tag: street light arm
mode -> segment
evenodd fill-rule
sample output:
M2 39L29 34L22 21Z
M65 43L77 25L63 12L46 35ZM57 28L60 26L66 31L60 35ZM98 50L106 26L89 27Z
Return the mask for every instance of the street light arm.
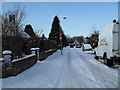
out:
M67 19L67 17L63 17L63 19Z
M63 18L59 18L62 19L67 19L67 17L61 17Z

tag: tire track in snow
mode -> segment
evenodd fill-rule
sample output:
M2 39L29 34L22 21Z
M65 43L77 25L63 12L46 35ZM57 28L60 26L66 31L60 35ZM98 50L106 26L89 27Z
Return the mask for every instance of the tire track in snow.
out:
M79 73L81 73L83 71L83 73L82 76L84 76L84 79L81 79L79 78L80 80L82 80L82 82L81 81L82 85L84 85L85 87L88 87L91 86L91 87L99 87L99 84L96 84L96 81L97 79L95 78L95 76L91 78L93 78L93 80L91 79L90 77L88 77L88 73L91 76L92 75L93 76L92 72L90 70L87 64L90 64L88 62L85 62L85 60L86 58L81 55L78 54L78 52L77 53L75 49L74 48L72 53L76 53L77 56L76 57L80 56L80 58L81 58L82 62L77 60L79 60L79 58L76 59L74 62L76 62L80 67ZM93 86L93 85L92 86L91 85L88 85L85 82L87 78L87 81L89 81L90 82L93 81L93 83L92 84L95 84L96 86ZM84 64L85 66L83 67L83 65L81 64L86 63ZM101 86L104 87L104 85ZM88 70L86 71L86 70ZM82 57L82 58L81 58ZM77 62L78 62L78 63ZM85 73L86 72L86 73ZM85 84L85 85L84 84Z
M65 88L79 88L81 83L82 86L80 87L85 87L85 84L80 81L82 81L78 76L77 68L74 68L73 65L72 61L74 60L71 59L72 55L71 49L68 48L67 52L64 52L65 56L66 56L63 61L64 61L61 69L62 70L60 74L56 84L55 87L56 88L62 88L60 87Z
M101 84L102 83L104 84L101 86L110 87L110 85L107 85L108 83L111 84L113 88L114 87L118 87L117 82L118 82L115 78L114 82L115 80L115 83L112 82L114 81L110 79L113 79L114 75L114 73L111 77L108 71L108 73L103 69L101 68L103 67L99 67L94 64L89 61L91 60L89 60L79 52L75 49L74 49L76 53L77 54L82 58L88 67L89 68L93 68L89 70L91 71L91 73L95 78L97 82ZM108 67L107 69L109 69ZM94 69L94 70L93 71L93 69ZM105 75L104 76L104 74L105 74ZM106 76L106 77L105 78L105 76ZM109 78L108 79L108 77L109 77ZM112 81L110 81L110 80L111 80ZM105 82L106 82L106 83L105 84ZM109 82L108 82L108 81L109 81Z
M74 54L73 50L75 49L72 48L71 47L68 55L67 63L66 67L67 65L66 71L68 71L68 73L66 73L66 78L68 76L69 77L68 81L70 82L68 85L68 87L75 88L81 88L86 87L85 83L81 81L83 81L83 78L82 78L78 76L82 74L79 74L78 69L77 67L73 67L77 65L75 64L77 64L78 67L78 63L76 63L75 62L73 58L74 58L73 54L74 56L73 52Z
M64 70L66 67L66 59L64 58L62 62L63 64L61 68L60 73L56 82L55 87L56 88L60 88L61 87L60 84L62 82L62 78L64 71ZM70 52L69 51L67 52L62 52L68 54L67 56L69 56Z
M98 74L98 71L96 72L95 68L97 69L99 68L96 68L97 67L93 64L89 62L91 61L86 60L88 59L79 53L81 52L79 52L76 50L75 49L76 54L78 54L83 60L84 58L84 61L88 67L88 68L92 68L94 69L94 71L91 69L90 70L91 73L97 82L101 83L100 77L96 74ZM90 66L90 64L91 64L91 65ZM94 66L95 67L93 67L93 66ZM104 81L103 80L103 82L104 82ZM107 87L107 86L106 85L106 87Z
M84 82L85 77L86 79L85 75L83 75L78 72L79 64L80 63L76 63L74 59L73 49L69 49L69 51L66 58L65 57L65 62L64 63L66 64L63 64L67 66L64 67L64 71L63 71L60 79L61 79L59 83L59 87L66 88L66 87L69 88L67 87L72 88L83 88L88 87L86 84L86 82ZM91 86L92 88L92 84L88 84Z

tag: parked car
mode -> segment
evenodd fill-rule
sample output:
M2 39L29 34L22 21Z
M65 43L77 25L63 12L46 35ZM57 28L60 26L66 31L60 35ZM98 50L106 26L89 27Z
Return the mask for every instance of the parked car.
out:
M71 44L70 47L70 48L74 48L75 44Z
M92 49L91 45L89 44L82 44L82 51L91 51Z
M77 47L75 48L81 48L81 45L79 44L74 45Z

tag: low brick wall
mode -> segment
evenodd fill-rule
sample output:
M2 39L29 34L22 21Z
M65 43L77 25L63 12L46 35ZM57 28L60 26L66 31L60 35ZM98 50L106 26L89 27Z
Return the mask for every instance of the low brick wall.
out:
M2 78L8 77L11 76L15 76L24 71L32 66L37 62L37 58L35 54L30 54L32 55L29 55L23 58L13 60L11 66L12 69L6 69L6 67L3 67L2 70Z
M15 76L19 74L27 69L31 67L32 67L35 63L36 65L37 59L38 61L37 56L38 58L37 53L33 54L31 54L22 58L12 60L12 61L9 65L5 65L3 61L4 66L3 64L2 67L2 76L0 76L0 78L5 78L11 76ZM45 53L40 53L39 58L40 62L41 61L45 59L49 56L53 54L53 53L57 51L57 49L52 49L50 50L43 52Z
M40 59L38 60L42 61L47 58L47 57L51 55L58 50L56 49L49 51L48 52L40 53Z

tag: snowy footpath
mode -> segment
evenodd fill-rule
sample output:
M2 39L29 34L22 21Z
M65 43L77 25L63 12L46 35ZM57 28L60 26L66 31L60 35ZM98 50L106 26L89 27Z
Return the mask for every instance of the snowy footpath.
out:
M81 51L81 49L79 48L71 48L67 47L63 49L63 55L60 54L60 50L59 50L52 55L47 58L47 59L43 61L39 61L32 67L18 75L14 77L12 77L6 78L2 80L2 88L117 88L118 86L118 71L108 67L100 62L94 59L92 54L88 54L85 52Z

